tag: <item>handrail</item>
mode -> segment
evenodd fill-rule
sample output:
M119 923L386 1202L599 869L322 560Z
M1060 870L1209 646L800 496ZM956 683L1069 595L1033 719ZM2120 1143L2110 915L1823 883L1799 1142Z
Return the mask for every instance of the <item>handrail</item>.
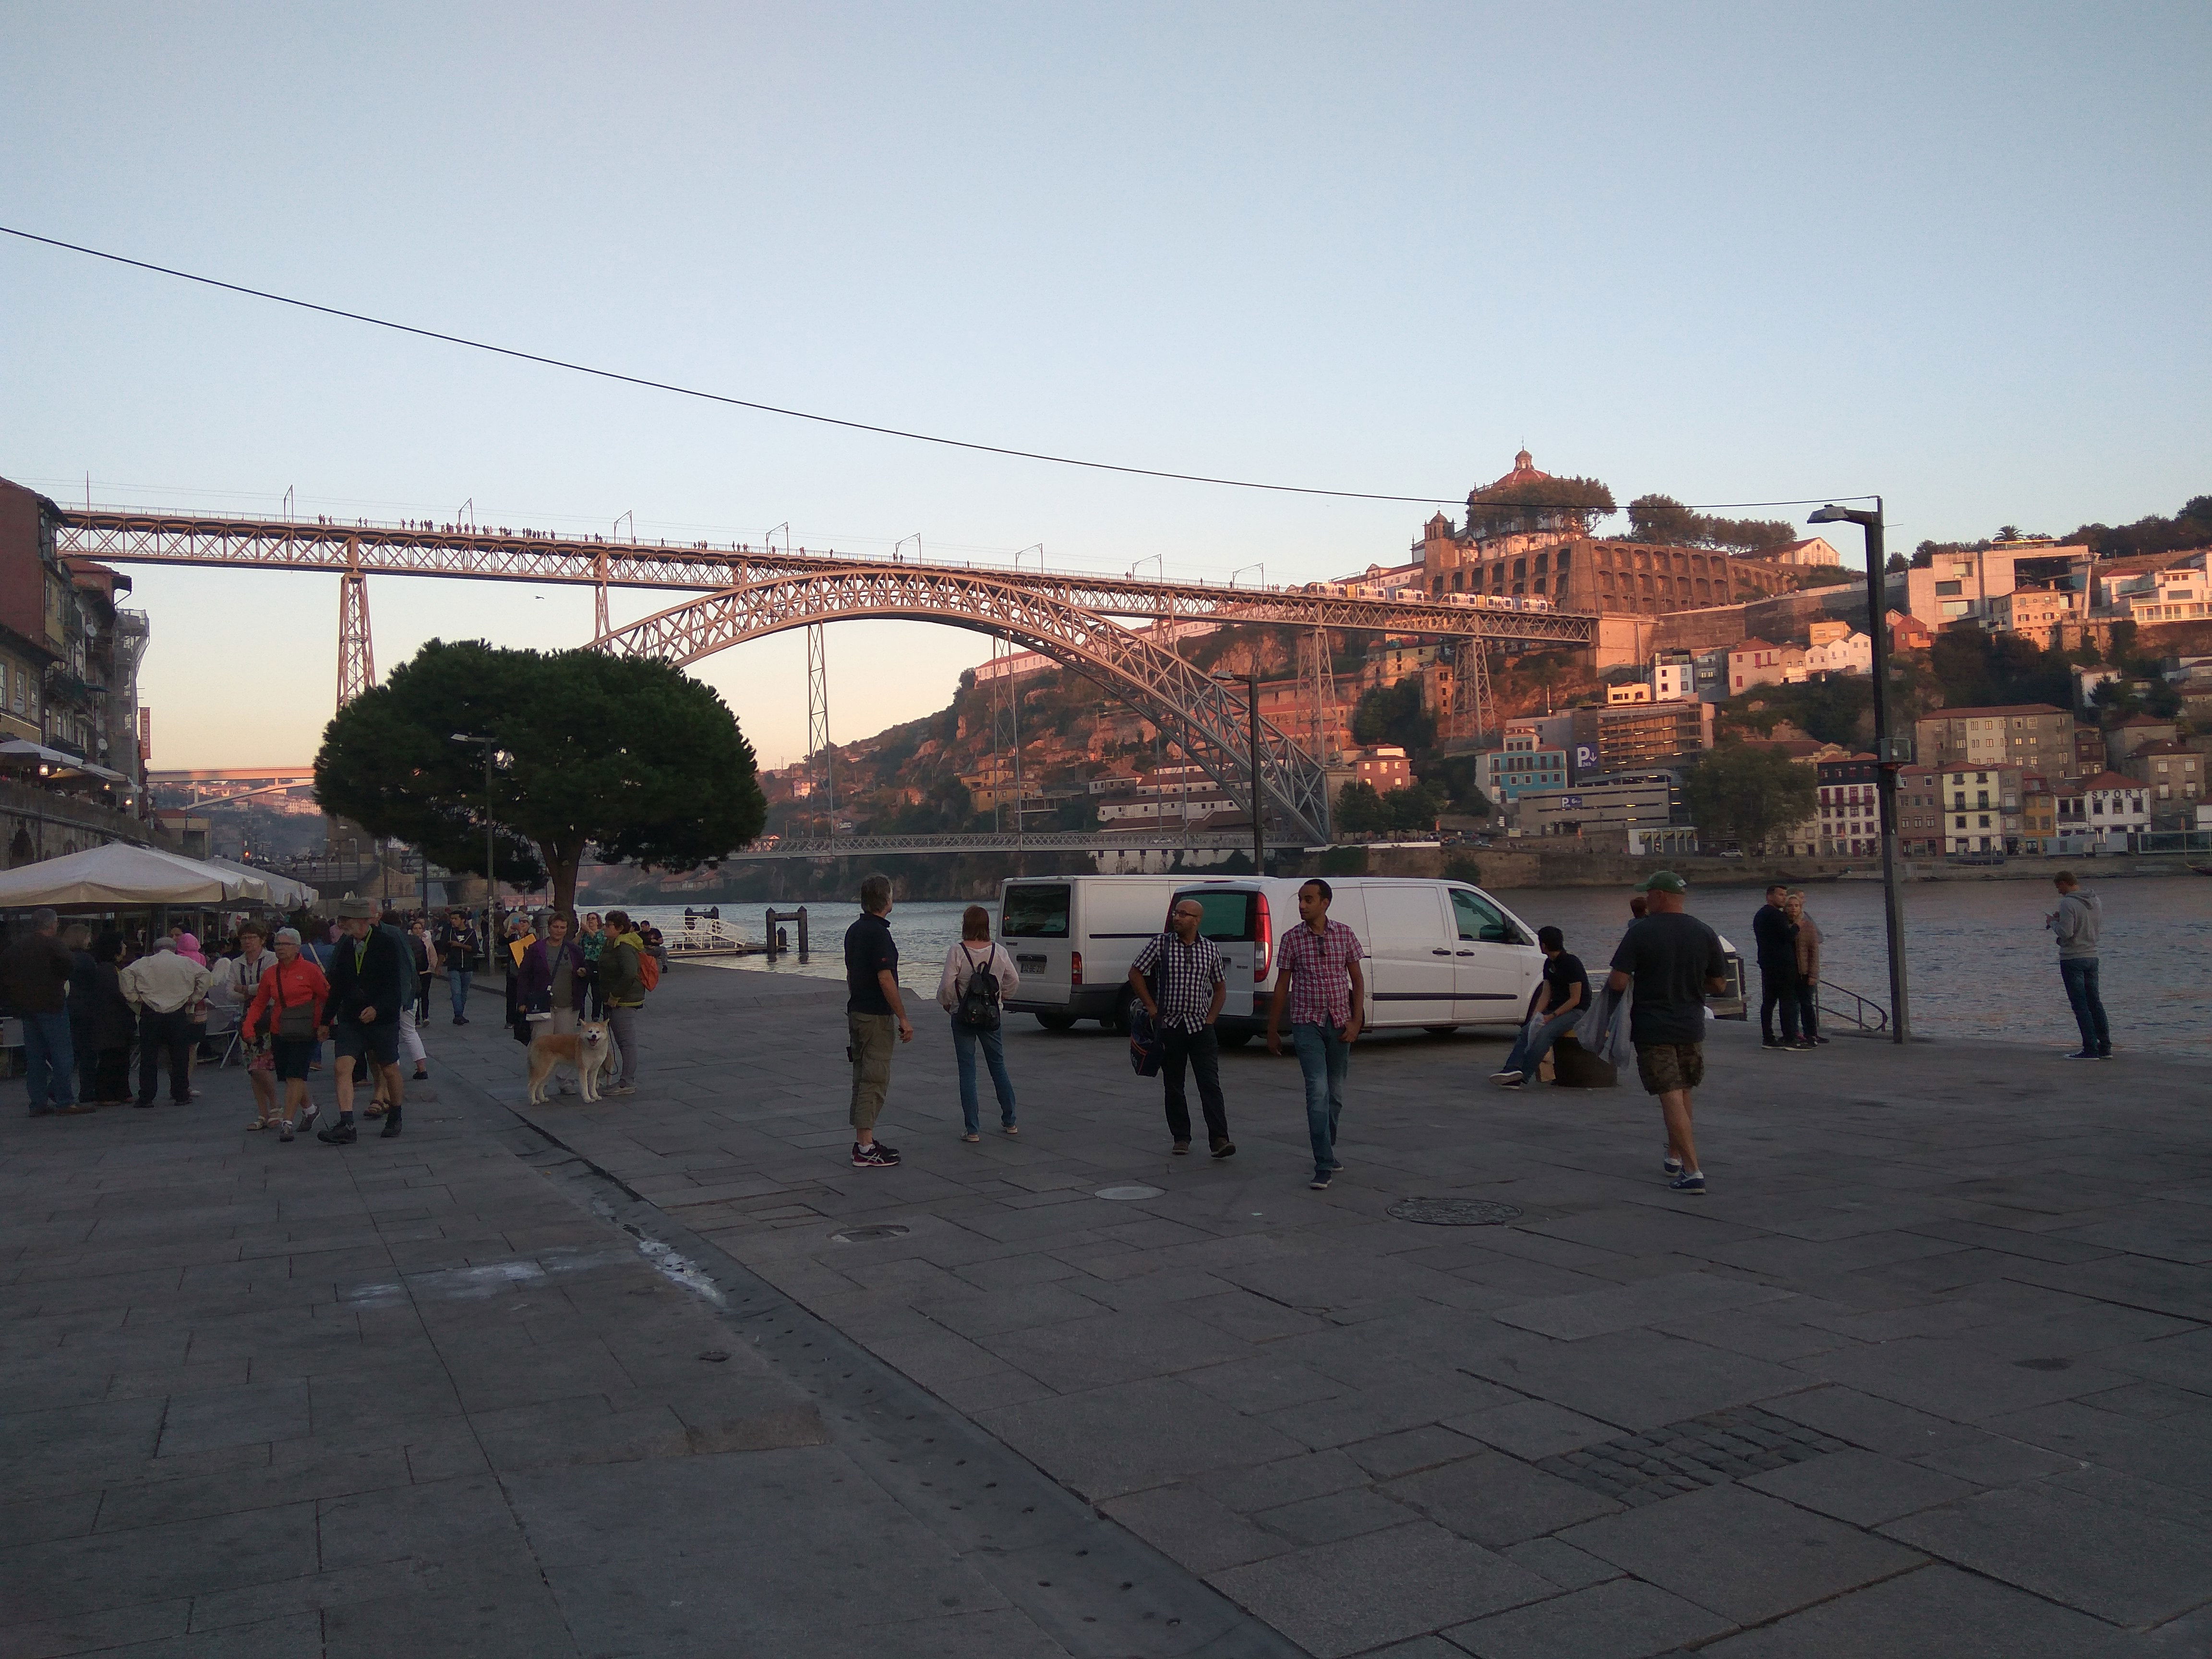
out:
M1818 1002L1821 1012L1850 1022L1863 1031L1877 1032L1888 1029L1889 1018L1887 1011L1882 1005L1832 981L1822 979L1816 981L1816 1001L1820 990L1832 991L1841 996L1850 998L1856 1006L1856 1011L1830 1006L1826 1002ZM1873 1018L1871 1022L1865 1017L1868 1010L1872 1010Z

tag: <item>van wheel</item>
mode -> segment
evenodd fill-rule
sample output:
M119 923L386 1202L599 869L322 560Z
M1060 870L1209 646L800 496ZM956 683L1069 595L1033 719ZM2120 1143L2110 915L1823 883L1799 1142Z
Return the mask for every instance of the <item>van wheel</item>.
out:
M1099 1023L1103 1030L1117 1034L1126 1034L1130 1029L1133 1014L1139 1006L1133 991L1124 996L1113 1012L1100 1018Z
M1039 1012L1035 1017L1041 1026L1048 1031L1063 1032L1072 1030L1076 1023L1076 1018L1071 1015Z
M1439 1036L1448 1036L1454 1034L1459 1027L1450 1024L1430 1025L1422 1028L1430 1035Z

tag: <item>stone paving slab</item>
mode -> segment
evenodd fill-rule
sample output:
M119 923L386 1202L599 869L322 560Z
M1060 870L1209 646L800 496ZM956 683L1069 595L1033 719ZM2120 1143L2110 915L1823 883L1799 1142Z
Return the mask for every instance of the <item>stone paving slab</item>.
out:
M895 1172L845 1168L841 1005L836 988L740 971L690 969L672 975L648 1015L647 1039L686 1060L682 1097L643 1091L628 1103L531 1109L532 1122L951 1404L1065 1485L1316 1653L1772 1651L1823 1651L1913 1652L1911 1617L1972 1645L2014 1624L2021 1651L2168 1652L2211 1600L2190 1558L2212 1559L2212 1521L2189 1504L2212 1441L2212 1279L2197 1249L2212 1158L2193 1076L2179 1064L2125 1055L2093 1079L2038 1049L1839 1042L1810 1056L1764 1054L1742 1027L1715 1027L1698 1121L1713 1190L1700 1200L1671 1194L1658 1177L1656 1113L1633 1091L1486 1091L1499 1046L1487 1037L1382 1038L1358 1050L1336 1187L1308 1194L1296 1067L1250 1049L1224 1057L1236 1158L1168 1158L1155 1084L1132 1077L1113 1038L1008 1027L1024 1135L961 1144L949 1041L933 1011L897 1055L884 1134L906 1154ZM1639 1440L1698 1467L1656 1463L1629 1505L1558 1473L1561 1458ZM2126 1480L2173 1498L2133 1504L2143 1559L2120 1573L2072 1562ZM1423 1228L1388 1214L1406 1196L1489 1199L1521 1212L1502 1226ZM519 1103L512 1057L468 1047L460 1062L492 1097ZM1995 1502L2068 1511L2029 1552ZM854 1244L834 1237L860 1223L904 1232ZM1133 1204L1093 1196L1122 1184L1159 1189ZM1773 1446L1729 1437L1764 1424Z

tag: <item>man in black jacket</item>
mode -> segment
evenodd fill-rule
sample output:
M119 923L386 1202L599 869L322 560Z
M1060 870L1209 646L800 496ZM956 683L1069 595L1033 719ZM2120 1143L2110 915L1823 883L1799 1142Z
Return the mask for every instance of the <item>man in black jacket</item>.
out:
M325 1020L332 1032L336 1056L335 1081L340 1117L336 1124L318 1133L318 1139L334 1145L352 1144L357 1138L353 1110L354 1059L364 1056L382 1080L388 1108L381 1136L388 1139L400 1134L404 1077L398 1060L400 1008L415 994L416 979L408 942L398 928L378 923L373 901L349 896L339 902L340 939L334 946Z
M1797 1049L1812 1046L1801 1035L1796 988L1798 976L1796 944L1798 927L1786 915L1787 888L1778 884L1766 889L1765 903L1753 917L1753 936L1761 981L1760 1020L1764 1048ZM1781 1017L1782 1039L1777 1042L1772 1018L1778 1004Z

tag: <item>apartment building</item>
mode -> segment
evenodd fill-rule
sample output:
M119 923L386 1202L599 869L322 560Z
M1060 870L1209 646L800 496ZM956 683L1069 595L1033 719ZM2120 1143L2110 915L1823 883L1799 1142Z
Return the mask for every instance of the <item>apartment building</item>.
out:
M1478 755L1478 786L1492 803L1503 805L1534 790L1563 788L1571 781L1566 749L1541 742L1538 732L1530 726L1509 723L1504 733L1502 748Z
M1863 753L1845 757L1817 761L1819 813L1817 838L1820 855L1826 857L1863 857L1880 854L1881 830L1878 798L1878 765L1874 756Z
M1896 802L1900 851L1906 856L1934 856L1942 852L1942 817L1939 789L1940 775L1932 768L1912 766L1899 769Z
M2205 756L2177 740L2145 744L2130 753L2120 770L2126 775L2142 782L2148 791L2154 828L2193 829L2197 804L2205 799Z
M1637 772L1713 747L1715 706L1698 699L1574 709L1571 761L1577 775Z
M1870 673L1874 644L1870 636L1844 622L1830 620L1812 623L1802 663L1806 676L1820 673Z
M1944 853L2017 853L2021 833L2021 782L2026 772L2017 766L1938 769L1938 791Z
M2083 615L2083 594L2077 591L2040 587L2018 588L1991 601L1987 619L1990 629L2020 634L2046 650L2060 646L2066 624L2078 623Z
M2081 815L2075 822L2075 843L2062 848L2066 852L2119 852L2134 850L2135 837L2151 830L2150 797L2144 783L2116 772L2106 772L2084 781L2080 787ZM2065 838L2066 824L2062 821L2062 842Z
M2072 770L2074 766L2074 720L2069 713L2040 703L1996 707L1940 709L1920 720L1916 724L1917 758L1923 763L1943 771L1961 767L1985 768L2008 765L2032 771Z
M1758 685L1802 681L1804 677L1804 648L1752 637L1728 652L1728 695L1737 696Z

